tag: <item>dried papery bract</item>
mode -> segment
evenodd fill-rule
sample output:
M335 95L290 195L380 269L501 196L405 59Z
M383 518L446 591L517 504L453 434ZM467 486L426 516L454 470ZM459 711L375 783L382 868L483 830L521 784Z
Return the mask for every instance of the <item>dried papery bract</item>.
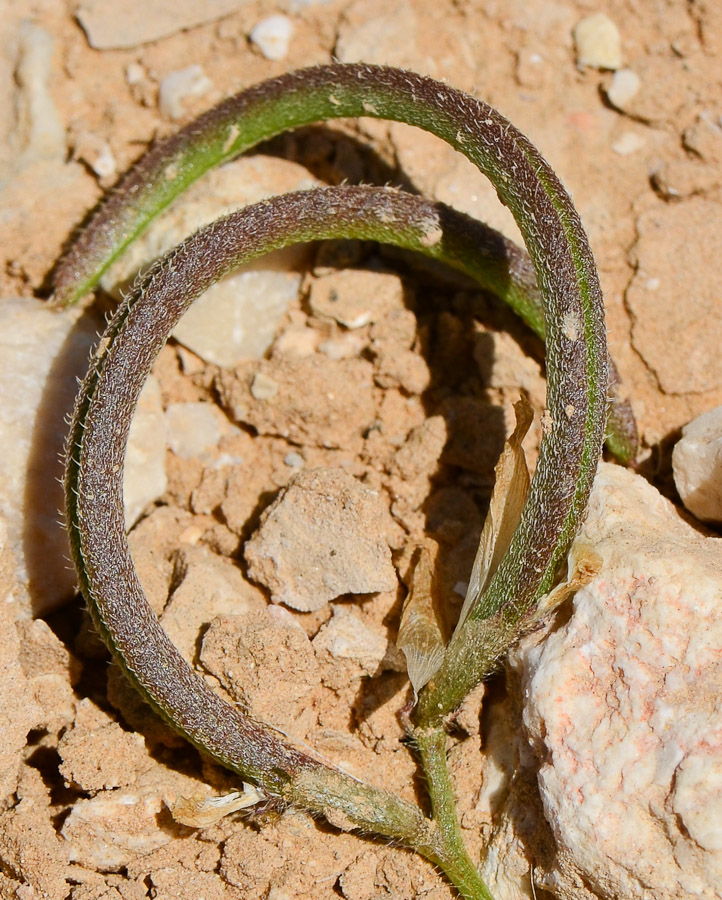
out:
M122 506L123 464L130 423L145 377L182 314L203 291L241 264L293 243L332 238L357 238L390 243L446 261L497 291L539 327L539 305L526 301L523 280L510 266L523 262L498 235L440 205L390 190L343 187L283 196L240 211L196 234L155 266L125 300L109 324L80 392L69 437L66 471L66 513L76 571L96 626L130 680L154 709L195 746L278 800L320 813L343 828L357 828L412 847L442 869L464 897L489 900L490 895L463 845L447 763L444 718L496 664L499 655L532 621L537 603L550 592L584 512L603 441L607 407L607 354L601 294L592 255L578 216L560 182L532 145L489 105L430 79L380 66L324 66L276 78L225 102L152 151L125 179L97 214L58 270L57 297L68 303L91 289L104 269L162 208L211 166L282 130L322 119L369 114L415 124L447 140L486 173L514 215L527 244L539 285L547 347L549 427L542 440L537 468L520 515L518 495L507 505L498 500L475 577L475 595L446 649L441 665L420 692L412 733L427 778L433 817L397 796L357 780L290 744L274 729L224 702L187 664L158 623L144 595L129 552ZM522 494L526 489L519 465L520 426L500 479ZM422 568L418 596L432 595L433 588Z
M530 475L522 443L532 423L533 411L528 401L523 397L515 404L516 426L512 434L506 441L495 470L495 482L486 519L484 524L465 599L458 621L457 628L462 626L474 604L479 600L509 547L512 537L518 526L530 486Z
M396 643L405 655L409 677L416 697L438 669L442 661L446 642L443 635L434 575L434 571L438 547L430 542L417 548L407 597L403 609Z

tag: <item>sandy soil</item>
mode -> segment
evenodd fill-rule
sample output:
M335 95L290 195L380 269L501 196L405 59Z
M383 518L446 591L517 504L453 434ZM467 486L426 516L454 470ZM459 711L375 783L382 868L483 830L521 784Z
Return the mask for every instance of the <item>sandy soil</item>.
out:
M151 600L178 644L218 690L350 770L412 799L423 799L396 714L409 697L403 661L393 646L412 550L428 536L440 543L440 591L457 611L492 486L494 461L513 422L511 404L523 390L539 414L544 407L543 348L498 303L456 279L370 245L316 247L302 267L302 288L266 357L221 370L171 342L155 366L164 405L201 401L218 406L232 422L209 455L188 459L167 450L168 488L133 531L130 541ZM638 469L674 499L669 452L683 424L722 401L720 297L717 274L721 236L722 90L718 75L722 20L715 2L499 3L487 0L408 0L392 11L379 0L286 6L295 30L283 60L267 60L247 36L255 24L280 7L258 1L213 22L126 49L93 50L75 16L76 3L37 0L21 5L10 1L0 29L8 127L0 158L6 174L0 224L0 296L46 296L52 263L90 208L149 143L222 97L264 78L304 65L361 57L425 71L492 102L537 144L568 186L589 232L605 290L610 344L638 417L643 442ZM453 894L431 866L405 853L316 823L301 812L228 817L201 831L174 823L167 807L177 796L234 789L236 781L188 748L142 705L109 661L76 599L38 621L22 620L6 648L17 686L18 708L2 708L10 722L32 703L35 724L12 764L0 824L0 896L23 898L276 898L447 898ZM302 131L261 148L261 153L301 164L321 181L390 181L435 195L514 234L490 189L438 142L386 124L364 121ZM384 545L361 548L354 572L374 561L369 583L355 588L339 574L341 598L316 608L264 576L258 527L272 520L267 508L300 470L322 469L325 489L360 511L348 533L360 545L365 530ZM39 25L53 40L46 57L57 124L55 156L36 152L44 136L29 137L18 114L18 37L23 17ZM500 822L479 800L490 726L475 707L465 711L452 750L465 835L476 851ZM621 33L623 62L642 81L636 94L614 107L608 98L614 73L576 65L572 30L581 17L600 10L611 16ZM339 284L347 297L384 296L366 325L349 330L329 308L329 280L347 262L354 271ZM169 73L197 63L209 80L202 95L185 97L175 122L159 109L159 85ZM524 850L531 869L546 853L537 834ZM491 709L505 698L501 679L491 687ZM315 495L313 485L300 501L303 519ZM528 442L532 460L540 431L535 427ZM272 399L256 396L271 384Z

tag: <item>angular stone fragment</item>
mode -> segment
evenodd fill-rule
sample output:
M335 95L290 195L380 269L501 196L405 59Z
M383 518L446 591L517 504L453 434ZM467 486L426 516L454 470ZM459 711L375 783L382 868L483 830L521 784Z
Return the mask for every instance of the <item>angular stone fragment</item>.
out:
M63 493L60 481L63 472L62 453L68 428L65 419L72 410L77 390L77 379L86 369L90 348L95 341L100 320L91 314L81 315L78 310L61 313L51 311L41 302L26 298L6 298L0 305L0 353L3 363L0 373L0 433L3 437L0 458L0 512L6 519L9 545L18 563L17 574L21 591L28 591L34 614L41 614L67 599L73 592L76 577L67 564L70 553L66 532L59 522L59 511L63 506Z
M146 0L141 4L118 4L110 0L85 0L78 7L76 14L91 46L98 50L128 48L138 46L217 19L234 12L245 5L248 0L206 0L201 4L188 0Z
M596 479L589 513L578 540L593 547L603 561L600 574L576 594L570 616L542 642L530 635L513 655L523 680L524 720L540 766L538 776L544 811L557 845L557 855L544 872L536 868L536 881L561 898L628 898L632 900L717 900L722 877L722 732L716 712L722 690L722 620L719 613L722 593L722 540L702 536L683 521L673 506L641 477L604 463Z
M388 640L384 634L367 626L355 612L344 607L336 607L333 611L333 618L320 629L313 641L313 649L317 652L325 651L335 660L349 660L357 664L363 674L373 675L378 672L389 648Z
M308 443L323 447L341 447L349 449L359 445L362 435L374 422L375 410L371 364L365 360L349 359L334 360L322 355L317 354L307 357L283 357L238 365L234 371L222 371L218 377L217 384L223 406L234 420L252 425L259 433L281 436L299 444Z
M8 546L7 532L4 523L0 519L0 627L3 637L0 641L0 803L4 803L15 790L27 734L43 716L38 704L32 700L27 677L23 670L20 657L21 649L19 637L14 624L14 615L17 611L17 603L12 602L14 583L13 562Z
M239 615L218 616L210 625L203 638L201 660L205 668L219 679L234 700L256 718L270 723L288 733L303 733L308 723L304 720L300 721L310 695L319 682L318 668L311 644L306 634L286 610L274 607L259 609Z
M577 54L577 65L596 68L616 70L622 66L622 57L621 38L616 25L605 13L596 13L585 17L578 22L574 29L574 37Z
M626 299L633 316L632 343L657 378L663 391L670 394L708 391L722 386L722 355L717 351L722 342L722 300L717 282L709 277L722 257L722 231L718 224L718 205L709 199L698 197L679 203L661 205L640 216L637 222L638 239L631 252L631 261L637 270L626 293Z
M702 522L722 522L722 407L717 407L699 416L683 428L681 438L674 448L672 459L675 484L685 507Z
M342 594L361 594L393 590L397 583L387 536L396 528L378 495L341 470L316 469L299 473L265 512L260 527L244 548L250 576L270 589L273 602L285 604L297 610L309 611L318 609Z
M176 560L175 580L177 584L161 616L161 623L172 641L188 661L192 662L197 653L200 631L218 616L236 614L265 609L266 603L262 591L244 579L240 569L231 562L201 547L187 547L180 550Z
M360 328L387 316L394 310L402 310L404 301L403 284L396 274L359 270L341 270L315 279L311 285L309 301L312 310L318 315L334 319L342 325L350 329Z
M125 520L127 529L133 525L146 507L160 497L166 489L167 481L165 464L166 458L165 424L160 385L157 379L151 375L147 380L140 395L130 428L125 466L124 489Z

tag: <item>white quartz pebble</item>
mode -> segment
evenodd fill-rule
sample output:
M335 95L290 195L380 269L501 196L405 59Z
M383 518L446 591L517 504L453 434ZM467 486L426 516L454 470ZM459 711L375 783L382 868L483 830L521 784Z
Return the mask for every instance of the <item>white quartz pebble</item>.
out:
M186 114L185 99L203 96L211 89L212 83L200 65L195 64L185 68L171 72L161 82L159 92L159 107L162 114L174 120L180 119Z
M286 15L276 14L263 19L254 26L250 33L250 40L260 51L265 58L271 60L282 60L287 56L294 29L293 22Z
M683 428L681 438L674 448L672 459L675 484L685 507L702 522L722 522L722 405L699 416Z
M585 17L578 22L574 29L574 39L576 47L576 56L578 65L592 68L616 70L622 67L622 59L621 38L616 24L604 13L596 13Z

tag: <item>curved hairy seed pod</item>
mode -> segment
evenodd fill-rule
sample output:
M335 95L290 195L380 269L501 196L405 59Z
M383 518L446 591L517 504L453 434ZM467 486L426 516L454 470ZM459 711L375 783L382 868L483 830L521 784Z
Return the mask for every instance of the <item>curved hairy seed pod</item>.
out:
M69 441L66 474L66 510L72 550L81 585L97 628L126 673L147 701L181 734L218 761L281 799L324 814L341 827L356 827L399 840L438 864L467 897L490 898L464 851L458 828L436 826L408 802L358 781L296 749L273 730L225 703L193 672L163 631L145 598L132 562L125 533L122 495L124 458L131 419L143 384L156 357L184 311L208 287L236 267L274 249L317 238L354 237L388 242L433 256L455 251L453 228L448 235L442 226L446 219L463 227L463 218L445 208L413 196L383 189L344 187L286 195L249 207L205 228L154 266L118 309L99 344L78 398ZM435 244L429 245L430 228L435 232Z
M236 156L264 140L291 128L341 117L369 116L411 123L440 136L478 165L494 182L502 202L509 206L520 225L526 209L538 218L521 228L534 260L533 268L521 262L517 269L491 272L484 285L500 295L543 339L546 333L536 275L545 264L539 257L539 238L546 224L562 216L562 226L567 235L563 242L576 256L566 264L594 271L585 238L569 199L540 155L512 125L487 104L430 79L393 69L360 65L309 68L264 82L226 100L147 153L103 203L56 270L54 303L61 306L73 304L95 288L103 272L169 203L210 168ZM637 450L637 429L628 403L619 395L616 369L611 380L610 450L624 463L634 458ZM576 246L575 230L583 241Z
M585 509L604 436L607 405L608 364L602 298L593 258L581 223L568 195L538 151L501 115L483 102L432 80L397 70L362 66L333 66L302 71L265 83L217 107L199 121L205 143L188 147L190 136L182 132L131 173L121 192L111 199L88 234L90 269L101 270L124 233L129 241L148 218L147 208L164 206L175 181L187 183L216 161L239 151L264 135L320 118L367 114L405 121L439 135L474 162L492 181L502 201L510 208L524 237L543 299L547 352L548 394L547 431L541 445L538 466L518 528L496 574L452 642L444 664L422 694L422 717L437 716L455 707L469 689L487 674L502 648L520 632L536 599L549 591ZM70 280L80 285L85 260L81 251L69 257ZM426 228L426 243L433 243L437 234ZM237 122L242 115L246 130L241 138Z

